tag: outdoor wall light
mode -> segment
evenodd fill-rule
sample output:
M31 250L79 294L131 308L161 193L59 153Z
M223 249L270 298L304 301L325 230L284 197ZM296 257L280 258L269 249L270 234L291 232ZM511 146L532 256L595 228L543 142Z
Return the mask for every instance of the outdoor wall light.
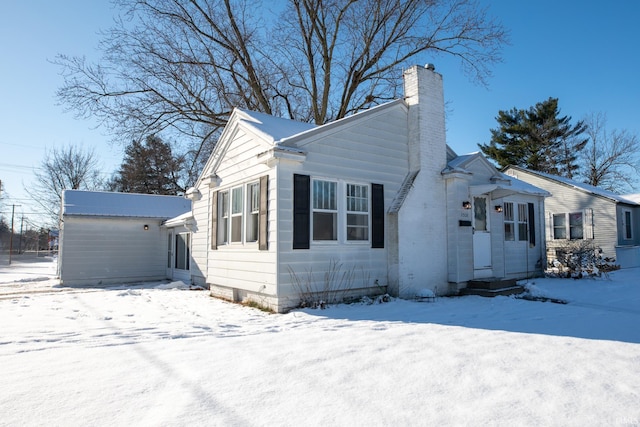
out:
M496 205L494 206L495 212L500 213L504 210L503 209L502 205Z
M463 209L471 209L471 202L469 201L463 201L462 204Z
M149 228L149 227L146 223L143 227L145 231L150 229Z

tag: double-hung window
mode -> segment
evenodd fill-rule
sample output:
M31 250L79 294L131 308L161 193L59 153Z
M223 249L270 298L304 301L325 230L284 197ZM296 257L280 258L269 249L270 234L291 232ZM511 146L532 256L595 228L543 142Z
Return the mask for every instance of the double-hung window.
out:
M231 212L231 243L237 243L242 242L242 238L243 234L242 232L243 220L243 187L237 187L232 189Z
M212 228L215 232L212 241L211 248L215 250L222 245L235 244L258 244L259 250L268 250L268 176L264 175L258 180L215 192L212 204Z
M218 194L218 233L217 240L219 245L226 244L229 242L228 234L229 230L229 191L220 191Z
M583 239L584 235L583 230L583 216L582 212L578 212L574 213L569 213L569 235L571 240Z
M369 185L347 184L346 191L347 213L347 240L352 241L365 241L369 240Z
M557 240L562 239L578 240L584 238L583 218L583 212L574 212L572 213L553 214L553 238Z
M259 213L260 203L259 182L247 184L247 213L246 236L246 242L254 242L258 240Z
M313 241L337 241L337 223L338 217L337 194L337 182L320 180L313 180L312 206L313 210Z

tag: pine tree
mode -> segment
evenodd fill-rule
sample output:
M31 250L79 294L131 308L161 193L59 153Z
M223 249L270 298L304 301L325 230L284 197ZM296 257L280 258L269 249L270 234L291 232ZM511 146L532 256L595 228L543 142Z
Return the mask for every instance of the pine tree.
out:
M165 195L177 195L184 192L184 188L179 185L181 167L184 159L173 156L170 145L157 136L153 135L146 138L144 144L139 141L134 141L126 148L124 161L110 184L112 190L124 192Z
M489 144L478 144L484 154L497 162L500 167L515 165L538 171L571 178L578 169L577 160L577 155L585 146L588 140L580 136L587 130L584 122L580 121L574 125L571 124L571 117L567 116L560 117L557 98L550 98L526 110L519 110L515 108L508 111L500 111L496 117L499 127L491 130L492 137Z

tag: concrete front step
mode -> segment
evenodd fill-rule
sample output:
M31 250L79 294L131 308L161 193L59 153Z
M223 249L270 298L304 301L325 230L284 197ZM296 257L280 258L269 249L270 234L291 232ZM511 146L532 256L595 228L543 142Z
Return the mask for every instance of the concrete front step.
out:
M497 290L517 286L517 281L514 279L490 278L482 279L471 280L467 282L467 288L479 289L492 290Z
M476 295L486 297L504 296L509 295L514 295L522 293L526 290L524 287L517 285L514 286L496 289L491 289L471 288L467 287L460 290L460 295Z

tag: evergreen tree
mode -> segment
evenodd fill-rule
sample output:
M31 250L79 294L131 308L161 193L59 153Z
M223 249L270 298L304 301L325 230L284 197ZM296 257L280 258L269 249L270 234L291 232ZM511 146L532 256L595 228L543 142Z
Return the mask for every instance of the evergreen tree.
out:
M166 195L177 195L183 193L185 189L179 184L183 158L173 156L170 145L157 136L153 135L146 138L144 144L139 141L134 141L126 148L124 161L110 184L110 188L115 191L134 193Z
M538 171L571 178L578 169L577 156L589 140L580 136L586 131L586 125L581 121L572 126L570 116L560 116L557 98L550 98L526 110L519 110L515 108L508 111L500 111L496 117L499 127L491 130L491 140L489 144L479 144L480 148L485 155L497 162L500 167L515 165Z

